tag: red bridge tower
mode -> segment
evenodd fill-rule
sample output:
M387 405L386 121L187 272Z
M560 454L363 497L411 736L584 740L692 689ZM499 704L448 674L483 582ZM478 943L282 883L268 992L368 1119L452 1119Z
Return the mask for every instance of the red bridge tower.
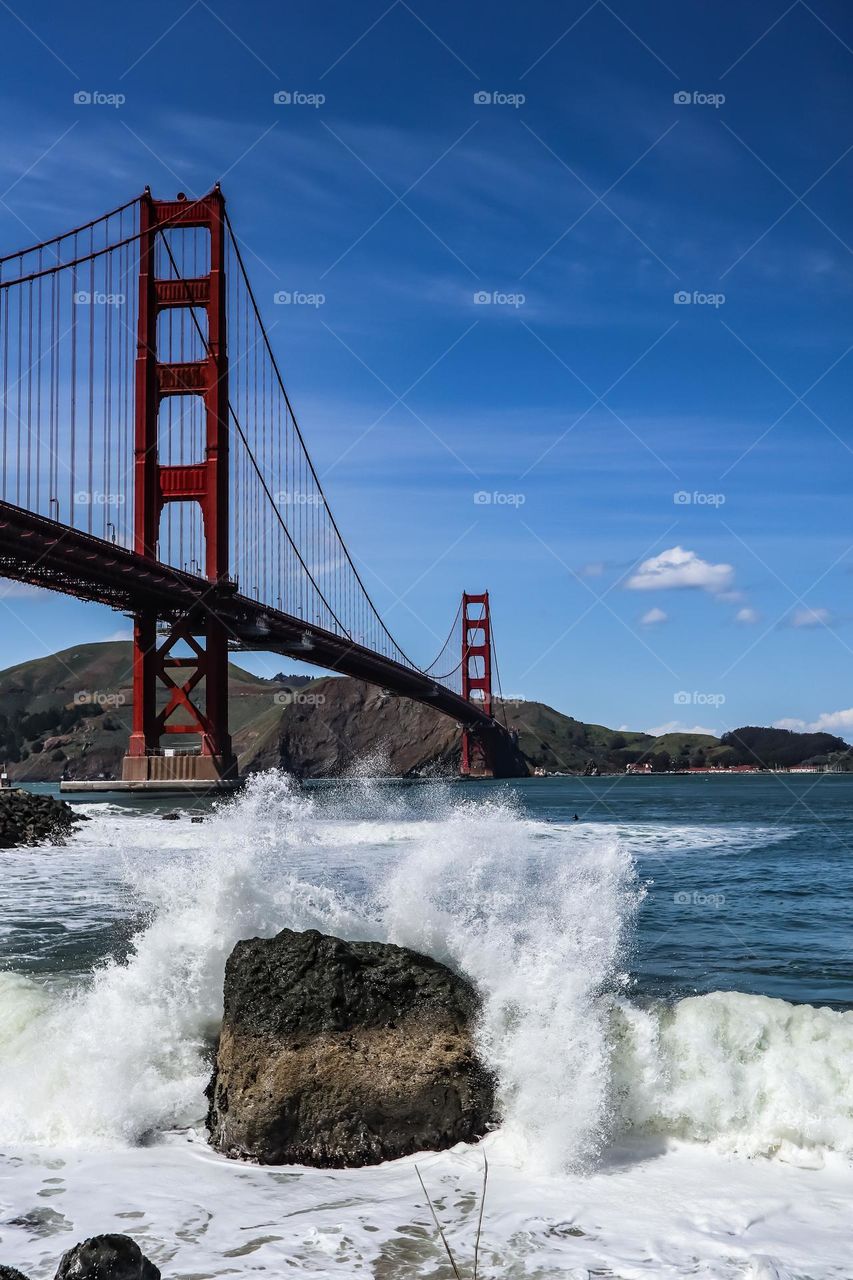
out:
M488 716L492 714L492 655L489 592L479 594L463 593L462 606L462 696L468 701L476 703ZM463 776L478 777L494 777L494 769L485 740L465 727L462 736L462 751L460 771Z
M161 515L167 502L195 501L201 508L205 546L204 575L213 584L209 598L202 596L192 610L171 620L167 635L158 638L158 616L151 609L135 614L133 648L133 722L122 780L143 783L183 781L214 785L237 775L228 727L226 629L215 613L215 591L231 587L228 575L228 377L224 199L218 187L200 200L158 201L147 190L140 204L140 261L136 374L134 551L155 560ZM170 396L198 396L204 401L205 455L188 464L164 465L159 462L158 425L160 406ZM166 229L203 228L209 233L209 271L192 279L156 278L156 236ZM158 358L157 316L171 308L193 309L188 314L206 313L205 358L178 363ZM194 735L200 742L199 750L163 754L160 737ZM194 699L203 683L203 710Z

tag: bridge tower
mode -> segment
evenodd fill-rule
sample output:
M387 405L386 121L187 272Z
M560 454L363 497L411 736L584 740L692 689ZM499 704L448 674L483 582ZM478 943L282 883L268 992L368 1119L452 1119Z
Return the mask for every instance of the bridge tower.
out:
M477 704L489 716L492 711L492 649L489 592L479 594L462 593L462 698ZM487 743L471 729L463 728L460 773L467 777L494 777L494 769Z
M147 189L140 204L140 257L137 346L135 374L134 551L155 560L161 516L166 503L194 501L200 506L205 547L204 575L212 585L209 600L203 594L191 610L169 618L166 636L158 636L158 616L151 609L135 614L133 645L133 723L122 775L126 783L186 782L214 786L237 776L228 725L227 680L227 632L214 610L215 592L232 588L228 575L228 377L224 199L218 186L205 197L189 202L183 194L173 201L154 200ZM170 396L200 396L204 407L204 456L181 465L163 465L159 459L158 443L160 406ZM206 229L209 252L208 272L190 279L157 278L157 239L166 229ZM206 315L205 357L187 363L161 359L158 352L158 315L175 308L186 308L189 316ZM187 734L199 738L199 751L162 753L161 737L184 742ZM203 709L199 704L203 683Z

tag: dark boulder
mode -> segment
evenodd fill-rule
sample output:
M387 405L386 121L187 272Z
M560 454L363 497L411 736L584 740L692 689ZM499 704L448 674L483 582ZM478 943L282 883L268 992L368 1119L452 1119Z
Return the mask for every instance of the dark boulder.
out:
M424 1150L437 1150L482 1136L494 1113L494 1082L477 1057L471 1033L479 1003L469 983L435 960L402 947L374 942L347 942L312 930L301 934L286 929L273 938L239 942L226 963L224 1017L213 1078L208 1089L210 1142L223 1153L274 1164L299 1163L327 1167L363 1166Z
M62 840L80 818L67 803L45 795L39 795L16 788L1 788L0 793L0 848L9 848L25 845L34 845L47 840L57 842Z
M54 1280L160 1280L160 1270L145 1258L136 1242L126 1235L118 1234L106 1234L91 1238L77 1245L63 1256Z
M0 1265L0 1280L28 1280L28 1278L15 1268L3 1265Z

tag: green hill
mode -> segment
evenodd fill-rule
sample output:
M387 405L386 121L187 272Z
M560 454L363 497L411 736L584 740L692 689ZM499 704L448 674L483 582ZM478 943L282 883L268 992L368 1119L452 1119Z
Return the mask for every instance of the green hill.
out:
M131 646L126 640L75 646L45 658L32 660L0 672L0 763L8 763L11 777L53 781L64 775L89 778L119 775L130 727L132 703ZM229 663L229 700L232 732L235 736L270 710L278 711L274 696L286 686L260 678ZM161 691L161 706L167 694Z

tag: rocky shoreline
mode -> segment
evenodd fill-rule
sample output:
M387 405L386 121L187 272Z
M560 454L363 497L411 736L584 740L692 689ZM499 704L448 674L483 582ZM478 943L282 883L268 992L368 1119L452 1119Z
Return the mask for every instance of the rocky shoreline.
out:
M56 842L67 836L75 824L83 819L66 802L15 788L2 788L0 792L0 849L37 845L48 840Z

